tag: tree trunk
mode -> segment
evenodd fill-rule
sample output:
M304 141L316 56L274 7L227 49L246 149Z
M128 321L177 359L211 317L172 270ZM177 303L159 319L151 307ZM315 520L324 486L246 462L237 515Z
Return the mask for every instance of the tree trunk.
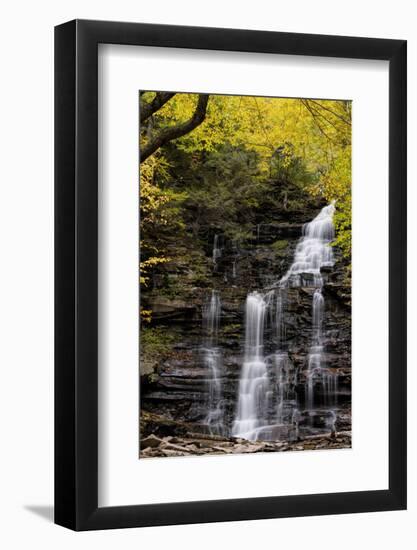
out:
M199 96L196 108L191 118L187 122L171 127L163 129L155 136L140 148L140 160L141 164L145 160L163 145L171 141L187 134L203 123L206 116L209 95L205 94L199 94Z
M147 120L150 116L160 109L175 95L175 93L161 92L157 92L155 97L152 102L148 103L144 102L145 101L140 101L140 122L141 124Z

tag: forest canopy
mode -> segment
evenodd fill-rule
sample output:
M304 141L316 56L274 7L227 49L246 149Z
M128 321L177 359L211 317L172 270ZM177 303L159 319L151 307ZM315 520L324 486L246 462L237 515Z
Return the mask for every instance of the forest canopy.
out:
M336 233L334 245L340 248L349 272L351 248L351 102L342 100L299 99L158 92L140 92L140 175L141 285L150 290L155 275L163 278L171 262L180 265L185 256L192 254L196 277L204 278L204 247L209 234L215 231L235 240L249 238L257 219L270 215L272 221L276 212L301 209L306 196L327 202L335 201L336 211L334 218ZM150 314L145 307L142 311L142 319L146 319Z

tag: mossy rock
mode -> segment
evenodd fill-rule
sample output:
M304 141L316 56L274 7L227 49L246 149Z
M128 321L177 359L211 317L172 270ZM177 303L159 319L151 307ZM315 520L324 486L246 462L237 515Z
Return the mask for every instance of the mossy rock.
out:
M242 325L240 324L230 324L226 326L221 330L221 331L224 335L237 333L237 332L241 331Z
M276 241L270 246L276 251L282 251L286 249L288 245L288 240L282 239Z
M276 257L283 257L286 255L288 246L288 241L284 239L282 239L275 241L271 246L271 248L274 252Z

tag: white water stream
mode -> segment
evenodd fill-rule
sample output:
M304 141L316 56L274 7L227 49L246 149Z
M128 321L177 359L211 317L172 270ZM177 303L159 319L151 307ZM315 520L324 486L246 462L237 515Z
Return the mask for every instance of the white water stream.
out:
M236 419L232 428L232 435L248 439L252 439L258 428L265 424L267 411L267 391L269 384L266 364L263 357L263 339L266 305L264 298L260 293L255 292L247 295L245 317L245 353L239 385L239 393Z
M326 406L334 406L337 389L337 375L325 366L325 356L322 338L325 308L325 301L322 293L323 281L321 268L334 266L333 250L330 243L334 237L333 215L335 210L334 203L322 208L320 213L310 222L304 225L303 234L296 246L293 263L279 282L276 289L263 294L256 292L248 293L245 310L245 354L239 382L236 414L232 429L232 435L250 440L275 440L291 431L293 437L299 437L300 405L294 390L297 383L298 374L291 362L286 351L285 314L285 297L288 289L299 287L313 287L312 312L311 346L309 351L305 376L305 407L309 413L314 413L315 393L318 389ZM263 345L266 315L269 310L271 323L275 325L276 352L265 358ZM333 428L336 418L334 411L329 410ZM259 240L259 225L256 233Z
M204 362L209 371L210 375L208 382L208 391L209 395L208 404L208 410L205 422L208 426L211 432L222 433L223 429L222 390L221 382L222 354L218 344L218 334L220 322L221 310L221 302L219 293L213 290L209 302L203 308L203 325L206 336L206 340L203 349Z

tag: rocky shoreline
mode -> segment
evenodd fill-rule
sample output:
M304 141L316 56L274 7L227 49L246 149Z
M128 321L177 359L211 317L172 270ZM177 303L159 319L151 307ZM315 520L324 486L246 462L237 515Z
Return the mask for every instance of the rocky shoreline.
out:
M252 442L238 438L227 438L206 434L196 434L190 433L187 437L169 436L160 438L152 434L141 440L140 458L161 457L170 457L212 455L239 454L267 452L279 452L351 448L351 432L337 432L317 436L307 437L301 440L293 441L270 442L260 441Z
M169 457L210 455L240 454L266 452L338 449L351 448L351 431L347 430L331 432L297 438L290 440L270 442L266 441L250 441L240 438L233 438L204 432L204 426L175 421L143 411L140 421L140 429L141 433L139 458Z

